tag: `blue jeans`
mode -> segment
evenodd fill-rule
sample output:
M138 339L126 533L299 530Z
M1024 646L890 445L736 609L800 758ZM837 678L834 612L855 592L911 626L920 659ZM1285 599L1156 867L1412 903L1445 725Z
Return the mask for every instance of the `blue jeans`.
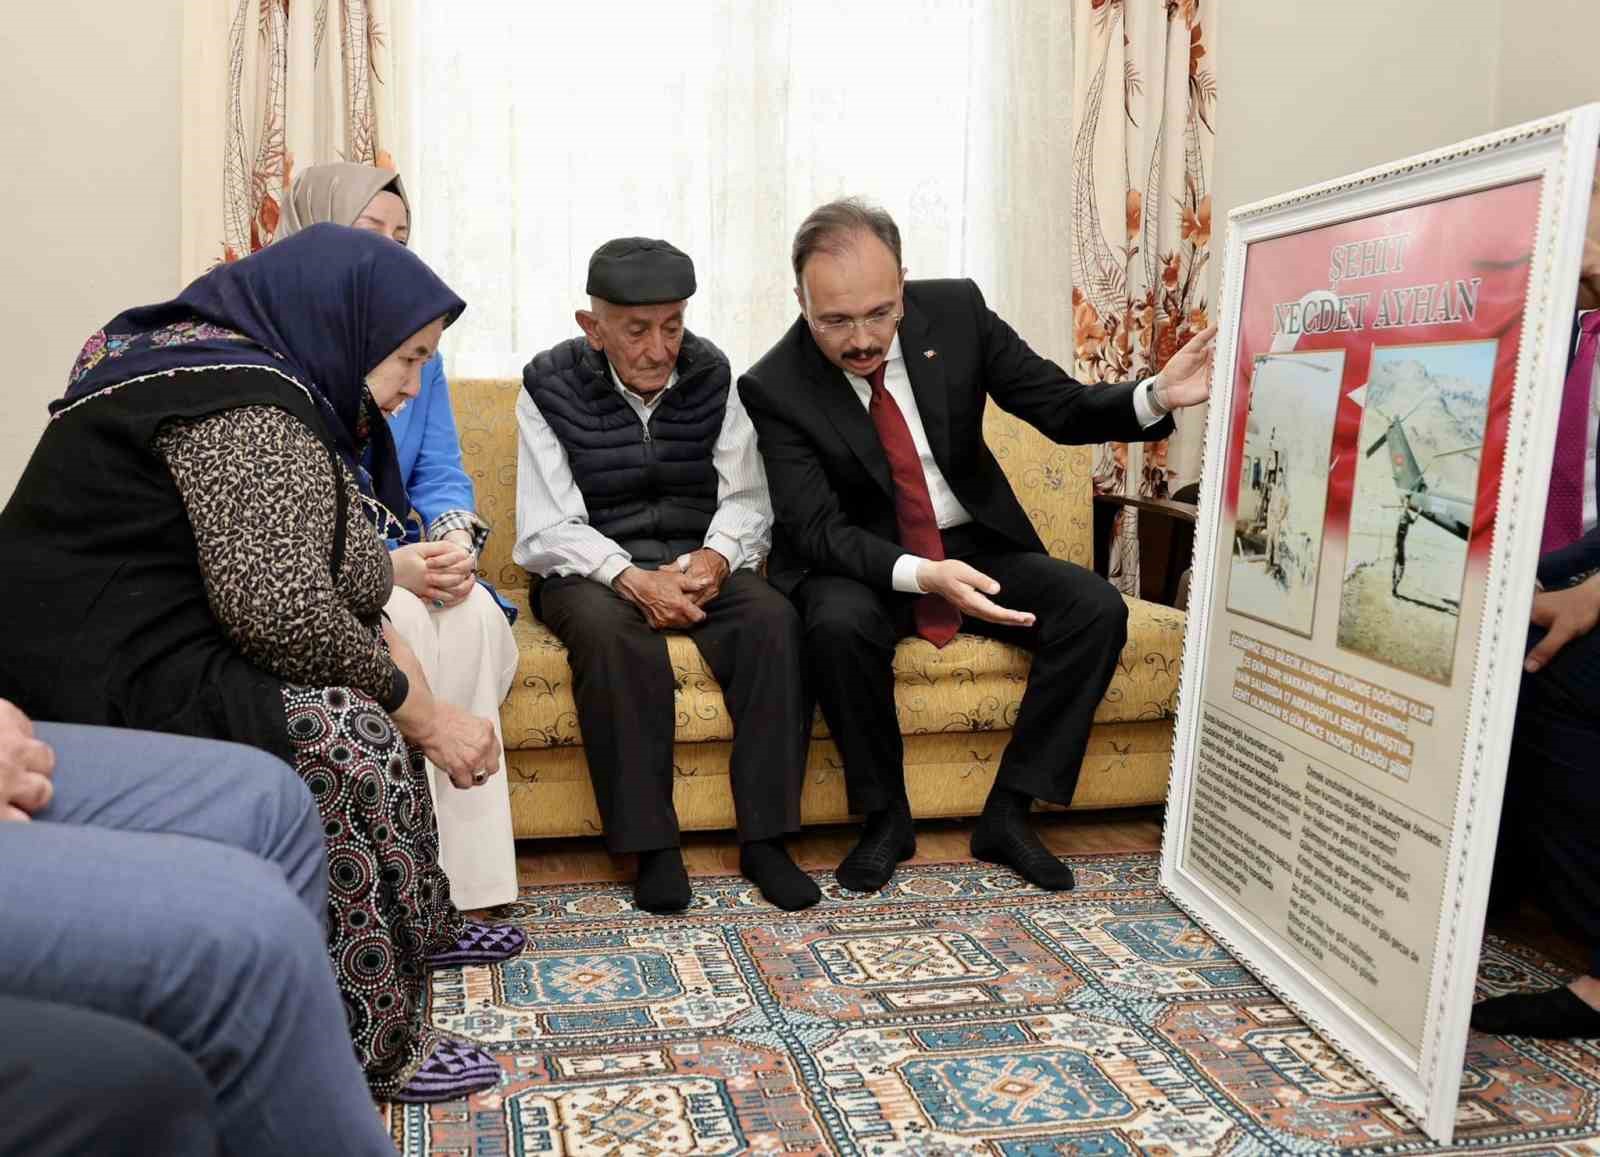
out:
M0 823L0 993L89 1009L144 1025L186 1052L210 1083L224 1150L231 1154L394 1154L352 1050L342 1003L326 956L323 931L327 881L321 826L310 794L286 764L250 747L166 735L80 726L40 724L37 733L56 750L55 798L31 823ZM9 1034L0 1030L0 1054L10 1046Z

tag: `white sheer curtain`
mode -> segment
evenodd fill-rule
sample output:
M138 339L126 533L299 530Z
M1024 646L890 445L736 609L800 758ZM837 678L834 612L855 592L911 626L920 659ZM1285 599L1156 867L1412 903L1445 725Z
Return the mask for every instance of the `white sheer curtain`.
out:
M998 310L1042 351L1069 365L1072 354L1068 240L1072 70L1069 7L1051 0L849 4L831 0L707 0L533 4L511 0L423 0L414 7L402 46L409 114L397 158L415 205L415 246L469 302L468 314L446 336L452 376L514 376L532 354L576 333L588 256L604 240L623 235L662 236L692 254L701 286L688 312L690 327L723 347L739 371L766 350L796 316L787 246L806 212L831 197L858 192L886 206L901 224L911 276L974 276Z
M339 160L392 165L391 136L397 131L395 69L389 49L395 25L412 18L411 0L320 0L315 5L267 0L209 0L183 5L181 96L181 276L186 283L218 262L243 257L275 240L293 175L312 165Z

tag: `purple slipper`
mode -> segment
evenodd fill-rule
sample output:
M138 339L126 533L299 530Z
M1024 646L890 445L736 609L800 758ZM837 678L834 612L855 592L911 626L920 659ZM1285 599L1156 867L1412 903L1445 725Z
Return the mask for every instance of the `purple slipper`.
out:
M440 1039L416 1074L392 1097L396 1101L410 1103L427 1103L457 1099L498 1084L502 1075L501 1067L492 1056L479 1047L455 1039Z
M525 934L515 926L504 924L488 924L467 920L463 934L452 947L428 957L426 963L434 968L496 963L518 955L526 943Z

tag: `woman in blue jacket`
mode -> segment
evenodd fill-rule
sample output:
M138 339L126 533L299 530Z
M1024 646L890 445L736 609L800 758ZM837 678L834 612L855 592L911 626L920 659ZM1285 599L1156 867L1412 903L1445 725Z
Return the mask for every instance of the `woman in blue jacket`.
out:
M506 614L490 588L476 581L477 560L491 528L476 515L473 486L464 468L441 355L435 355L423 368L421 393L389 420L412 512L399 511L389 539L395 586L385 614L416 653L435 695L474 714L494 720L514 678L518 655ZM458 908L479 908L513 901L517 895L516 866L503 749L499 775L474 791L458 791L443 773L429 765L440 838L440 858ZM322 221L378 232L405 246L410 241L410 208L398 175L391 171L361 164L335 163L310 167L296 177L285 213L281 237Z

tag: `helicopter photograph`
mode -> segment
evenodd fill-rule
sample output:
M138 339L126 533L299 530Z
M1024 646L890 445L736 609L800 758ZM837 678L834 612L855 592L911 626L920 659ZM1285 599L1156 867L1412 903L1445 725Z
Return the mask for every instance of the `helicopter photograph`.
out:
M1480 454L1498 343L1490 340L1374 349L1368 384L1350 395L1363 409L1337 640L1339 646L1436 681L1449 683L1453 669L1468 542L1474 512Z
M1230 611L1277 625L1301 636L1312 636L1327 494L1328 468L1345 356L1343 349L1258 355L1253 364L1235 517L1227 605Z

